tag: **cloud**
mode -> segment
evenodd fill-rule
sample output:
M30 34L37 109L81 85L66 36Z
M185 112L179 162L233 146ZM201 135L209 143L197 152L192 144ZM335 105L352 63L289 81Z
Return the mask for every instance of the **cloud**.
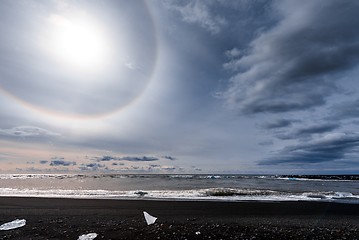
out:
M196 171L200 171L198 172L202 171L202 169L198 167L194 166L191 166L192 170Z
M50 131L39 127L29 126L19 126L8 129L0 129L0 135L16 137L31 137L50 136L60 136L60 134L56 133Z
M81 164L81 166L79 168L80 170L85 171L95 171L100 169L104 169L106 166L104 164L94 163L91 163L87 164Z
M181 1L178 3L171 2L171 4L168 3L166 4L169 9L176 11L180 13L184 22L193 24L197 24L209 32L213 34L217 34L221 32L222 27L226 25L227 23L224 17L218 14L215 14L213 10L211 9L210 2L194 0L188 1Z
M127 62L124 64L126 68L130 69L131 70L137 70L141 68L134 62L128 61L130 62Z
M232 48L234 49L228 50L226 51L225 54L229 59L234 59L240 56L241 55L241 51L237 48Z
M113 162L112 165L115 166L122 166L126 164L123 163Z
M102 157L97 157L95 158L99 161L106 161L117 160L118 158L111 156L106 155Z
M181 171L182 169L183 168L179 168L175 166L167 166L163 165L165 166L161 166L161 170L170 171L177 171L175 170Z
M40 160L39 162L40 164L44 164L48 163L48 160Z
M98 161L130 161L134 162L147 161L156 161L160 159L156 157L146 156L140 156L142 157L135 156L131 156L117 157L113 156L105 155L106 156L98 157L93 158Z
M263 141L258 143L258 145L263 146L269 146L274 144L275 143L271 140L267 140L269 141Z
M339 127L339 125L337 124L329 123L327 124L323 124L317 125L301 128L296 131L296 135L303 135L314 134L323 133L334 130L335 129Z
M161 166L162 165L154 164L150 164L149 167L154 168L160 168Z
M171 156L166 155L168 156L164 156L160 157L162 158L170 160L176 160L176 158Z
M294 120L283 119L280 119L276 120L272 122L264 124L261 126L265 129L271 129L282 128L291 126L294 121Z
M285 134L280 134L276 135L276 137L283 140L294 139L298 139L307 138L311 136L313 134L321 134L332 131L340 127L340 125L339 124L331 123L326 123L322 124L316 125L311 126L303 127L296 130L291 133Z
M282 19L270 29L262 33L252 41L246 54L235 59L231 58L224 66L231 69L234 73L230 80L230 84L226 91L219 94L229 106L246 114L267 113L280 113L300 110L304 110L325 104L328 96L339 91L336 85L336 80L340 78L341 74L357 65L359 60L359 31L352 30L357 28L359 5L356 1L336 1L332 0L324 1L289 1L283 0L274 5Z
M335 105L329 109L331 114L329 118L329 119L334 120L340 120L358 118L359 116L359 99L355 99L357 100L348 101L340 103Z
M317 140L313 140L309 142L303 142L296 145L290 146L285 147L281 150L274 156L268 159L259 162L259 165L267 165L290 164L306 164L335 161L350 160L353 156L358 157L359 145L359 133L331 133L322 137Z
M156 161L160 159L156 157L150 157L146 156L140 157L124 156L126 157L122 157L118 158L120 160L133 161L137 162L135 161Z
M66 161L62 159L56 159L58 160L53 160L50 162L50 166L71 166L76 165L76 162L74 161L70 162L72 161Z
M127 166L120 169L120 171L129 172L127 171L131 172L135 171L136 172L144 172L142 173L149 172L155 172L159 173L164 172L181 172L185 170L182 167L166 165L150 164L148 165L144 165L140 166L136 165Z

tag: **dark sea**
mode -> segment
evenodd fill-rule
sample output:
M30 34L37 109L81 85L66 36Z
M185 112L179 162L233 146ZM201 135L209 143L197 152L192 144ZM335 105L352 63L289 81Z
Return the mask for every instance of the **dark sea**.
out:
M174 175L168 174L98 174L94 175L64 174L0 174L0 196L46 197L51 198L76 198L99 199L129 199L168 200L194 200L199 201L203 200L222 201L320 201L359 204L359 175L327 175L323 176L315 175L311 176L299 175L286 176L282 175L206 175L178 174Z

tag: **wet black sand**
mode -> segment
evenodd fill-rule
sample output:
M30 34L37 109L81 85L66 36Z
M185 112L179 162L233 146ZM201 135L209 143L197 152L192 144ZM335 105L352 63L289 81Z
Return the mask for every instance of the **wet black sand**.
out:
M8 222L19 218L28 220L25 227L7 231L0 231L0 239L77 239L80 235L94 232L98 234L96 239L359 239L359 204L347 204L316 202L231 202L187 201L111 200L92 200L29 198L13 198L1 197L0 202L0 223ZM159 218L155 224L147 226L141 211L145 211Z

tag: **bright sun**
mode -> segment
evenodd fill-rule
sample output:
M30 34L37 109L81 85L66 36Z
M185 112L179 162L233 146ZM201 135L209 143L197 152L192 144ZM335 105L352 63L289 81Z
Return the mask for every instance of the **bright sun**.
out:
M55 57L67 64L80 70L86 69L87 70L93 70L104 65L105 61L108 56L108 44L100 28L93 23L91 23L88 19L76 20L78 21L71 20L59 15L51 15L49 19L52 26L51 41L51 48Z

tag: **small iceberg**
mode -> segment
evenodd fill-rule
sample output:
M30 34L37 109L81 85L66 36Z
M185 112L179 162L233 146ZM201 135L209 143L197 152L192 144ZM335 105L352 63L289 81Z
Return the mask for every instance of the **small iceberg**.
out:
M97 234L95 233L88 233L90 234L86 234L79 236L78 240L91 240L96 238L97 236Z
M0 230L9 230L14 229L25 226L26 224L26 220L24 219L17 219L11 222L5 223L0 226Z
M152 216L146 212L144 211L143 213L146 221L148 225L150 225L154 223L156 223L154 222L158 219L156 217Z

